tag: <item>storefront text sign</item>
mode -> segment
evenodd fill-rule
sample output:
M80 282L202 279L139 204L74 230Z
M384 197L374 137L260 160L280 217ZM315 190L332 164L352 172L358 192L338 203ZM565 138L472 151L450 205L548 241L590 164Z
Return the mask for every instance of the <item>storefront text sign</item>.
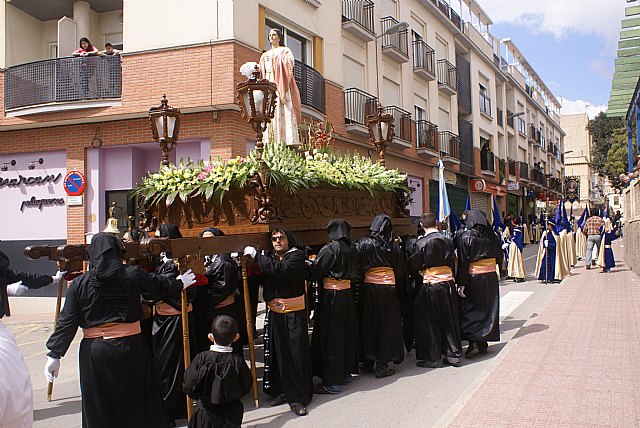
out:
M64 198L56 198L38 199L34 196L27 200L23 200L21 204L20 211L24 212L25 208L37 208L42 211L43 207L48 206L54 206L65 205Z
M520 184L519 182L509 181L507 184L507 190L512 191L516 191L520 189Z
M61 173L57 174L58 175L53 174L42 176L35 176L27 177L20 175L16 178L11 179L5 178L0 177L0 189L7 187L17 187L21 185L29 186L34 185L38 185L48 183L57 183L60 179L62 175Z

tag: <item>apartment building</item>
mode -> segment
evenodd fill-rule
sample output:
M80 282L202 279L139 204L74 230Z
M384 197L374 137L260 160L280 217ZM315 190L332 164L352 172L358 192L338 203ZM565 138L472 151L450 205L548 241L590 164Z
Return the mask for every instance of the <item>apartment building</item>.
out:
M6 36L0 40L0 178L1 201L8 207L0 211L0 222L16 226L0 231L0 239L14 242L17 248L25 243L77 242L102 229L114 201L122 208L120 227L126 229L126 216L138 214L130 192L147 172L157 170L162 156L149 131L148 112L166 93L170 105L182 109L180 140L170 160L244 156L254 145L255 135L241 117L235 101L235 85L243 80L237 69L246 61L257 61L263 49L268 49L267 34L270 28L282 28L285 43L296 56L295 77L299 87L305 121L329 120L334 124L336 148L376 157L368 138L365 119L380 105L395 118L395 138L386 154L386 166L407 172L414 195L409 209L414 217L426 210L437 211L437 160L442 158L453 211L461 213L469 193L472 206L488 211L494 194L502 211L525 215L559 198L564 174L564 133L559 125L559 103L511 40L495 38L489 31L491 20L475 1L467 0L451 5L442 0L269 0L164 2L107 0L63 2L16 0L0 4L0 22ZM69 58L83 35L100 49L107 41L122 49L120 57ZM68 198L63 184L68 171L78 171L85 176L86 190L76 197ZM406 31L384 33L400 21L410 24ZM20 209L22 200L48 201Z

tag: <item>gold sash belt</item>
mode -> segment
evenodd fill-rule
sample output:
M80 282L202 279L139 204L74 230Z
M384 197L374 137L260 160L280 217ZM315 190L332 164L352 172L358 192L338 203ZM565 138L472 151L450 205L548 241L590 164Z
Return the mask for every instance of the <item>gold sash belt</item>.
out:
M168 316L181 315L181 311L176 309L172 306L162 301L155 303L156 314L164 316ZM190 302L187 308L188 312L192 312L192 306Z
M608 249L606 248L610 249L611 247L611 245L605 245L605 249Z
M106 340L124 337L131 336L141 333L140 321L137 321L133 323L107 323L99 326L87 328L83 328L83 337L89 339L98 338L102 338Z
M396 285L394 272L391 267L376 267L365 270L365 277L364 281L365 283L385 285Z
M496 273L496 258L488 258L469 263L469 274L477 274Z
M271 311L278 313L286 313L299 311L305 309L305 297L306 296L302 295L297 297L291 298L275 298L268 302L268 306Z
M435 266L437 267L432 267L419 271L423 278L423 283L437 283L449 281L453 281L454 277L451 268L448 266Z
M234 294L230 294L230 295L225 298L225 299L215 306L216 309L219 309L230 305L234 303L235 303L235 299Z
M342 290L349 289L351 284L350 285L350 280L341 280L325 277L323 280L323 288L327 290Z

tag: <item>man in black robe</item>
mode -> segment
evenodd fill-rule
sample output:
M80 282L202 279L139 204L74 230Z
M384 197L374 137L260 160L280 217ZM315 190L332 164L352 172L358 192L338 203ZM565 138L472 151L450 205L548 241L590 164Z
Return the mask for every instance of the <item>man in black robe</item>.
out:
M87 250L90 262L90 270L71 282L67 292L64 306L59 316L56 329L46 344L49 351L45 372L48 380L52 380L59 373L60 359L64 356L75 336L78 326L83 329L84 337L80 343L79 356L79 368L82 399L82 426L93 428L132 427L167 427L172 425L167 416L151 356L140 332L139 320L141 315L140 298L141 290L161 296L172 295L195 282L195 275L189 271L175 279L147 273L138 266L125 266L121 259L125 250L121 241L108 233L100 233L94 236Z
M453 242L436 229L436 219L433 213L424 213L420 219L420 226L424 231L424 235L417 240L414 252L410 257L408 271L412 273L419 272L421 280L416 286L416 293L414 311L414 328L417 366L434 368L442 366L440 359L444 357L443 362L458 367L460 363L461 345L457 293L452 270L454 266L454 249Z
M294 414L301 416L308 414L305 406L311 401L313 390L313 380L308 333L308 323L305 302L305 256L301 246L297 243L293 234L287 229L276 228L271 233L273 251L257 253L253 247L246 247L244 253L253 257L263 273L263 295L268 308L264 329L265 368L263 382L264 391L274 398L271 402L272 407L288 402Z
M499 238L492 229L483 212L478 210L469 210L466 219L466 229L456 235L456 248L458 260L456 279L460 294L463 298L461 314L461 326L462 338L470 341L465 355L469 355L475 351L483 354L487 353L488 341L500 341L499 320L499 284L495 266L501 264L503 255Z
M198 353L208 350L210 345L209 335L212 322L217 316L224 315L232 317L238 325L242 325L243 321L239 315L238 304L241 300L236 300L238 284L238 266L229 254L214 254L205 256L205 275L208 281L206 285L197 287L196 294L193 304L193 311L195 315ZM206 228L199 236L204 237L224 236L223 232L217 228ZM236 353L242 356L242 342L237 340L231 345Z
M343 384L351 383L351 373L358 373L358 324L356 308L351 283L357 280L359 272L356 248L350 237L351 225L342 219L330 220L327 229L327 235L331 242L323 247L317 255L314 275L319 285L319 305L315 313L312 347L314 374L323 380L323 385L313 392L321 393L340 394Z
M370 234L358 241L357 247L363 280L360 294L361 304L360 317L362 341L363 371L375 371L376 378L383 378L394 374L395 370L388 368L388 362L401 363L404 357L401 302L400 298L404 292L406 269L406 260L398 244L394 241L391 220L387 215L382 214L375 217L370 228Z

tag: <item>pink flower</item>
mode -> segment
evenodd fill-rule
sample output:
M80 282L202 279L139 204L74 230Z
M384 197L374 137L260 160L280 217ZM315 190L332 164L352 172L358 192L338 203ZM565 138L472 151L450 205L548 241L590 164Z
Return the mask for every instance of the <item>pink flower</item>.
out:
M207 177L205 173L201 172L198 176L198 179L201 180L205 180Z
M212 170L214 166L212 165L206 165L204 169L205 172L208 173L212 171L210 170Z

